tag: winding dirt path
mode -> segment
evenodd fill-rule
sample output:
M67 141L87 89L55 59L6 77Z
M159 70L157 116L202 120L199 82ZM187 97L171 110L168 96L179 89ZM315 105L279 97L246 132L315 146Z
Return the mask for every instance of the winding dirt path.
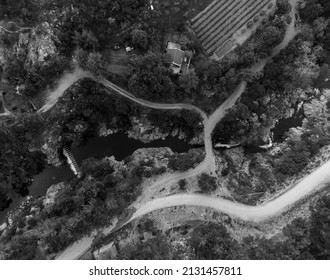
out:
M161 198L150 201L139 208L132 216L129 220L125 222L122 226L140 217L156 210L174 206L197 206L211 208L219 212L225 213L235 218L246 221L253 222L261 222L283 213L295 204L315 192L328 186L324 185L330 181L330 161L329 161L307 176L291 189L273 200L262 205L254 206L250 206L220 198L199 194L179 194Z
M123 96L143 106L154 109L163 110L181 110L183 109L195 111L200 114L204 121L208 118L205 112L199 108L195 106L190 104L180 103L169 104L152 102L138 98L133 95L127 91L120 87L103 78L96 80L99 82L108 89L116 91L119 95Z
M188 205L212 208L217 211L225 213L236 218L248 221L259 222L270 218L281 213L299 201L322 187L321 185L330 181L330 161L325 164L307 176L294 187L275 199L259 206L250 206L227 200L199 194L179 194L152 200L152 195L157 191L165 184L171 184L180 180L196 176L204 172L213 173L216 169L215 156L214 158L212 143L212 134L214 129L218 122L222 120L228 110L232 108L245 90L247 84L245 81L241 82L232 95L208 118L206 113L195 106L181 103L175 104L168 104L156 103L140 99L125 90L110 82L103 78L98 80L103 85L107 88L115 91L119 94L143 106L155 109L164 110L181 110L183 109L192 110L200 114L203 119L204 128L205 158L197 167L182 173L170 174L158 180L145 190L141 196L132 205L136 210L130 218L120 226L128 223L137 218L156 210L162 209L167 207ZM60 82L60 86L53 92L49 93L49 101L37 112L45 112L55 105L58 99L65 90L80 79L85 77L89 77L96 80L91 74L76 68L74 73L66 75ZM262 61L251 67L251 72L258 72L262 71L268 60L276 55L287 46L297 33L295 29L295 21L296 7L298 0L290 0L292 7L291 15L293 19L291 24L288 27L284 38L280 45L275 47L270 58ZM86 237L65 250L56 259L77 258L90 247L92 241L92 237ZM111 232L113 227L104 230Z
M230 97L225 100L211 116L207 118L203 114L204 124L204 140L206 156L203 162L195 168L184 173L172 175L164 178L150 186L147 191L142 194L141 198L131 205L137 210L129 221L142 216L147 213L160 209L172 206L188 205L210 207L218 211L223 212L244 220L262 220L273 216L283 211L288 207L312 192L318 186L323 182L323 178L329 179L326 172L327 165L319 171L314 172L300 183L277 199L263 206L253 207L228 201L223 199L200 195L193 195L189 194L179 195L175 195L150 201L153 195L159 190L162 185L170 183L174 183L182 179L194 177L204 172L213 174L216 170L216 166L212 143L212 134L216 126L224 117L227 111L235 105L237 101L245 90L247 85L247 81L242 81ZM297 0L289 0L292 7L291 14L292 20L286 31L284 38L280 44L274 48L270 57L261 61L255 65L251 67L250 71L256 73L262 71L266 64L271 59L287 46L297 33L295 29ZM118 86L110 88L118 92ZM321 174L323 176L317 180L315 178ZM146 102L140 100L143 106ZM311 175L314 181L309 180ZM262 211L259 215L255 213ZM130 95L135 102L134 97Z
M188 107L200 113L204 120L204 140L206 156L204 160L195 168L179 174L168 175L162 178L147 188L138 200L131 205L137 210L129 221L142 216L147 213L164 208L174 206L186 205L210 207L218 211L223 212L244 220L261 220L281 212L288 207L312 192L321 182L317 180L309 187L305 185L307 183L300 183L278 199L276 200L277 204L275 202L271 202L262 208L258 208L228 201L223 199L200 195L193 195L189 194L179 195L175 195L150 201L155 194L164 184L173 184L182 179L194 177L204 172L213 174L216 169L215 157L214 157L212 141L212 134L216 126L224 117L227 111L235 105L237 101L245 90L247 85L247 81L242 81L230 97L225 100L209 118L204 112L194 106L190 105ZM293 7L291 11L292 21L287 30L283 40L273 51L271 56L267 59L263 60L251 67L250 71L255 73L262 71L267 62L279 53L283 49L287 46L297 33L295 30L296 10L297 0L290 0ZM136 98L126 91L106 80L100 82L105 86L134 101L142 105L157 109L166 109L169 105L153 103ZM177 104L168 109L189 108L184 104ZM262 215L254 215L255 212L262 210ZM301 188L302 184L305 188ZM291 194L290 198L287 194ZM306 191L301 193L302 190Z
M80 80L84 78L90 78L94 79L94 76L89 72L83 70L79 68L75 68L74 72L70 73L67 73L59 80L58 85L54 90L49 91L45 93L45 105L40 108L37 112L39 113L43 113L49 110L57 103L59 99L64 93L64 92L74 84Z

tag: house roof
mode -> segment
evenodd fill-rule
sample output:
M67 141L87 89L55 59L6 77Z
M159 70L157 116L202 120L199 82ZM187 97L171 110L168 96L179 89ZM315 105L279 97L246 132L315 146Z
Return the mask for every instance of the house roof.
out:
M182 60L184 56L184 51L183 51L179 49L169 49L169 48L167 49L166 62L175 64L176 65L180 67L182 63Z

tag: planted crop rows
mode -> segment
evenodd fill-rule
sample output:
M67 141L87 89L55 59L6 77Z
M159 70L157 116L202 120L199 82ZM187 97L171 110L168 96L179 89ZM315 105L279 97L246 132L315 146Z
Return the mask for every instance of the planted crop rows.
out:
M263 10L267 9L268 4L273 0L218 0L212 2L208 7L191 20L192 27L207 53L210 55L225 43L233 34L244 26Z

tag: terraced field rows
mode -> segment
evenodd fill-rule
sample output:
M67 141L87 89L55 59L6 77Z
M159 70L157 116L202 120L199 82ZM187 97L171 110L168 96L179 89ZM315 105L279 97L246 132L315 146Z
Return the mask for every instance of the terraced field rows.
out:
M233 19L232 14L235 14L243 8L241 7L245 4L246 0L241 1L237 0L238 1L233 1L233 3L238 2L240 2L236 5L232 5L227 9L229 10L224 10L221 8L219 8L220 14L219 12L218 18L221 20L215 25L209 27L212 27L208 29L204 34L202 32L201 35L201 39L203 39L207 38L211 34L216 31L216 29L220 26L225 25L228 20L229 19ZM218 13L213 13L216 14ZM230 11L229 9L230 7Z
M218 5L214 6L214 7L206 16L205 14L205 19L201 20L201 19L197 21L194 25L196 28L195 32L198 32L202 30L211 22L218 17L222 16L226 11L230 12L230 11L235 5L239 4L240 0L231 0L233 1L229 1L225 2L219 1ZM247 0L243 0L242 3L246 1ZM208 14L211 13L213 14Z
M244 8L240 10L236 17L231 17L230 22L222 26L222 31L212 38L209 37L205 42L205 48L209 50L208 52L211 53L213 52L227 40L231 36L249 21L252 20L255 15L268 4L268 0L260 0L255 2L255 4L246 10Z
M191 18L191 22L196 22L197 20L200 21L205 19L205 15L206 16L208 15L208 11L214 7L216 5L224 2L226 0L221 1L217 0L215 0L201 12L192 19Z
M234 33L242 28L257 15L259 14L261 10L266 10L268 5L273 0L217 0L219 1L214 1L203 11L194 18L190 22L198 38L201 42L204 48L209 55L211 55L229 39Z

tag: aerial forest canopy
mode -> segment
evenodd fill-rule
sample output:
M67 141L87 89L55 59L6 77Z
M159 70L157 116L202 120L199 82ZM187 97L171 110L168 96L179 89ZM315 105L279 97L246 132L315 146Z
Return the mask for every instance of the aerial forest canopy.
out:
M210 1L212 16L205 24L201 11L209 4L201 0L162 0L151 2L147 0L1 0L0 8L0 210L8 207L9 201L18 196L26 196L34 176L49 166L60 166L65 161L61 150L65 146L78 149L92 138L124 131L131 138L147 142L173 136L190 143L189 152L178 154L165 147L162 155L158 145L148 159L145 154L133 154L119 162L110 157L84 160L81 164L82 176L78 178L73 176L56 185L53 202L44 202L45 197L33 198L19 210L9 212L6 218L7 228L0 233L0 259L52 258L71 243L96 229L107 225L112 218L132 214L130 204L139 207L160 197L201 195L202 199L223 199L258 207L261 201L266 203L290 187L286 182L298 181L323 161L330 143L330 92L326 97L325 90L330 88L330 0L304 0L294 7L289 0ZM170 258L215 259L330 259L330 195L316 199L293 219L273 236L274 228L269 231L268 226L237 222L219 212L207 209L208 216L194 214L195 223L177 243L185 243L187 255L172 251L173 229L159 231L155 237L123 249L118 258L141 259ZM262 4L240 32L235 34L223 16L230 6L239 14L240 5L252 4L245 16L257 6ZM303 123L293 126L276 139L273 132L278 123L302 111ZM233 37L233 47L221 57L206 50L202 37L215 53L221 48L211 42ZM217 16L226 24L223 33L213 34L218 28ZM191 23L195 13L201 14L195 31ZM239 236L237 226L252 231ZM162 209L161 214L184 209L188 203L180 209ZM228 13L228 19L232 17L236 26L241 19ZM219 9L223 3L228 4L227 8ZM153 218L157 219L158 212L153 212ZM294 10L298 19L292 17ZM311 191L316 185L309 185Z
M96 43L89 42L94 40L103 42L119 30L124 30L130 27L132 23L140 22L143 18L143 12L150 1L144 0L126 0L114 1L110 0L98 1L88 0L82 1L74 0L68 1L58 0L54 1L46 0L41 1L25 0L11 1L5 0L0 2L0 20L14 21L25 26L32 26L38 23L47 22L55 26L57 31L56 34L62 47L63 52L70 50L74 43L82 48L81 40L87 40L89 43L84 48L91 49Z
M100 1L87 0L83 1L76 0L70 1L64 1L60 0L45 2L46 10L50 11L55 10L56 19L49 15L50 19L53 20L58 30L57 35L64 51L70 49L74 45L87 50L91 50L106 42L112 38L110 36L115 34L119 31L123 31L130 28L132 24L143 20L143 12L146 8L149 1L145 0L124 0L114 1L110 0Z

